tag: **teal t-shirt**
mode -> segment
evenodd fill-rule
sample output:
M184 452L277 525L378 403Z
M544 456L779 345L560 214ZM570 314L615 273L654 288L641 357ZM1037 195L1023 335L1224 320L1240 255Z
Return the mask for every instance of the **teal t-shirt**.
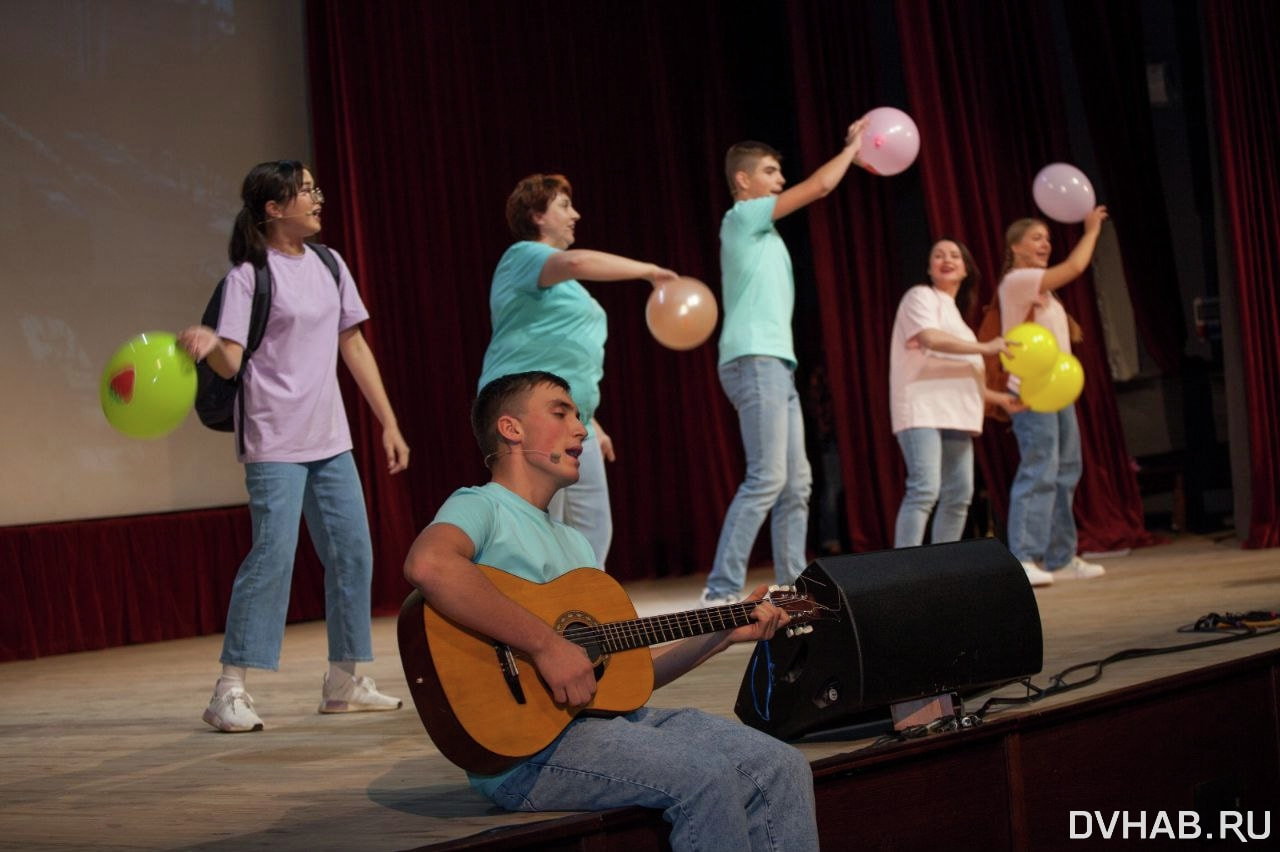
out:
M464 487L454 492L438 511L432 523L447 523L459 528L474 543L474 562L497 568L533 582L544 583L578 567L599 567L588 540L576 530L552 520L548 514L499 484L491 482L481 487ZM467 774L471 785L488 798L520 764L509 769L497 775Z
M796 363L791 326L794 307L795 287L790 255L773 222L776 195L736 202L725 214L720 233L724 321L719 343L719 365L740 357L756 355L777 357L794 367Z
M589 424L600 402L599 384L603 375L604 348L607 337L607 317L602 307L577 280L568 280L546 288L537 286L540 273L549 256L560 250L537 241L519 241L507 249L494 272L490 296L492 336L485 354L478 390L494 379L508 374L537 370L551 371L568 381L583 423Z

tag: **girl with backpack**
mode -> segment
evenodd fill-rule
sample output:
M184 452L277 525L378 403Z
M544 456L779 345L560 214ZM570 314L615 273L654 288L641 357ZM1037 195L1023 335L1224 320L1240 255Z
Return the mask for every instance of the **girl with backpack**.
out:
M278 669L300 520L303 515L325 570L326 610L330 667L324 677L319 713L398 709L402 701L380 693L372 679L355 675L356 663L372 660L371 615L372 548L365 505L336 373L339 354L383 428L382 441L391 475L407 468L409 452L384 388L379 369L359 326L369 317L345 262L338 256L338 284L317 251L308 251L306 241L320 231L323 196L310 171L299 161L287 160L256 165L242 182L242 207L235 220L228 250L233 267L225 281L217 329L200 324L183 330L177 338L195 360L205 359L218 375L243 381L236 421L238 460L244 463L254 542L237 574L232 591L221 658L223 669L202 719L224 733L255 731L264 727L244 684L247 668ZM263 339L256 350L245 352L258 267L269 269L273 291Z

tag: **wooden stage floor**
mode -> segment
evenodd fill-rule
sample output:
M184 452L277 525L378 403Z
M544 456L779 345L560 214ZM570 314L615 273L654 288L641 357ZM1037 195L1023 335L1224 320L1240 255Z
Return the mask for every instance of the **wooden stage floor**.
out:
M462 774L435 752L410 704L398 712L325 716L316 713L326 655L323 623L289 626L280 673L251 672L249 686L268 729L261 733L230 735L214 732L199 719L217 673L220 635L0 665L0 849L218 849L401 850L463 837L493 828L549 818L500 812L469 790ZM1194 638L1176 630L1210 612L1280 610L1280 551L1243 551L1233 540L1186 536L1121 557L1101 559L1109 574L1093 581L1064 581L1036 593L1045 638L1044 669L1033 681L1044 687L1052 673L1129 648L1179 645ZM1099 683L1038 704L1073 702L1147 681L1280 648L1280 634L1204 649L1117 663L1107 669ZM729 718L750 647L732 649L654 696L653 703L668 706L694 705ZM633 584L630 590L642 615L692 608L701 577ZM394 618L375 621L376 662L363 668L387 692L408 698L397 654ZM870 740L803 744L805 753L816 759L865 748ZM752 576L767 582L767 571Z

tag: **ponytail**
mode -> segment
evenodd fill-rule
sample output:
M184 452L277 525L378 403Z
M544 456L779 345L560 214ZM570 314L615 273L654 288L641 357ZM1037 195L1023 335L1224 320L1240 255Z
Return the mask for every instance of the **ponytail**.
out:
M229 259L234 267L249 261L258 267L266 263L266 243L261 228L258 224L259 218L246 206L242 206L234 221L228 248Z
M303 179L304 164L295 160L283 160L257 164L243 180L241 195L243 206L236 216L228 245L229 260L235 267L248 261L257 266L265 265L267 256L266 223L266 203L273 201L282 205L290 203L297 195Z

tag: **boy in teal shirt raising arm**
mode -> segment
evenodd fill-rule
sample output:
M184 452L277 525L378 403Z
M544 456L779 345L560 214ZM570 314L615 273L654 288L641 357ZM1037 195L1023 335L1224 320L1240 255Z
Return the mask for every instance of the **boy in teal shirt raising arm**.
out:
M842 151L797 185L786 190L778 151L763 143L749 141L732 145L726 156L726 177L735 203L724 216L720 233L724 321L719 344L719 378L738 414L746 459L746 475L726 513L711 571L701 598L703 607L734 603L741 598L748 558L766 515L771 513L771 533L775 574L778 584L790 584L805 568L805 547L812 476L806 453L801 407L794 380L796 362L791 329L795 290L790 254L773 223L830 193L858 159L865 117L850 125Z

